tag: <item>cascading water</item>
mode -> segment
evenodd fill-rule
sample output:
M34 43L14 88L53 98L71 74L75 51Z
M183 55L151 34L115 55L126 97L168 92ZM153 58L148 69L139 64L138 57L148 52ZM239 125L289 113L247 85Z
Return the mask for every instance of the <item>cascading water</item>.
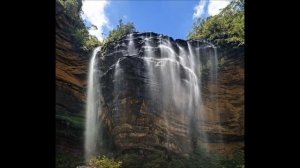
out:
M211 99L212 99L214 104L215 110L217 113L217 117L216 122L221 122L221 117L219 109L218 91L218 65L219 65L217 52L217 48L213 45L213 54L211 54L212 66L211 64L210 71L210 79L213 86L213 90L210 95ZM220 133L219 141L221 142L223 141L223 137L220 129L218 129L218 133Z
M85 150L85 159L88 159L95 154L97 146L99 122L98 121L99 116L101 112L101 105L100 107L98 103L99 103L98 98L100 94L99 72L97 65L97 60L96 56L99 51L102 48L98 47L96 48L95 48L92 54L89 65L88 80L87 104L86 111L85 133L85 144L84 148Z
M154 101L162 100L163 109L162 113L166 127L171 128L174 123L171 118L172 115L170 111L176 111L180 113L174 114L186 122L190 122L188 118L192 116L199 118L198 114L201 113L202 103L200 88L201 81L200 74L200 65L199 52L195 56L194 51L188 42L188 51L183 47L177 44L176 44L179 49L179 54L176 53L173 45L171 44L170 39L164 39L160 37L158 48L160 52L160 56L153 54L154 46L151 46L151 42L152 38L150 33L150 37L145 38L145 56L144 60L147 67L148 75L151 85L148 92ZM169 148L170 138L174 135L170 135L169 131L167 128L166 132L166 147ZM155 88L152 87L157 85L159 89ZM158 94L153 92L160 92Z
M218 101L219 103L217 93L218 92L217 87L218 89L218 63L219 65L218 60L217 49L214 45L213 47L214 53L212 56L213 57L212 60L213 63L212 64L210 72L212 74L210 74L212 82L214 85L213 100L214 98L216 110L218 113L219 111L218 105L219 107ZM220 121L220 117L218 120ZM218 115L219 117L221 116L219 115Z
M100 69L97 65L97 59L96 55L100 48L96 48L93 53L90 63L89 72L87 109L86 114L85 151L86 160L94 155L99 149L99 143L101 138L99 133L100 127L99 117L102 110L100 104L101 91L99 82L104 82L107 91L111 89L110 105L110 116L116 125L122 122L127 122L134 125L138 123L138 119L133 118L139 117L139 113L134 113L132 117L122 115L131 110L129 107L135 107L131 104L136 103L124 95L131 95L131 98L135 98L147 103L149 108L152 108L148 112L154 113L155 117L158 117L159 128L163 133L163 138L158 142L168 149L179 148L185 152L190 151L191 146L190 143L179 144L176 140L179 136L186 137L190 135L192 138L190 127L192 124L197 130L200 127L204 128L202 122L205 118L204 106L202 98L202 69L203 64L201 57L207 57L210 61L211 66L209 66L210 80L217 85L217 69L218 61L216 48L208 43L190 42L183 41L179 42L173 40L162 35L154 37L150 33L146 33L142 36L132 33L123 40L113 52L119 53L117 58L110 55L104 56L100 61L106 61L110 63L105 76L104 81L100 81ZM126 91L127 87L131 87L137 81L141 84L143 89L137 90ZM138 138L133 134L125 132L119 135L133 136L132 138ZM201 139L208 140L203 130ZM179 127L187 131L176 132ZM216 91L210 95L217 98ZM141 127L139 124L136 129L140 132ZM214 105L217 106L217 99ZM108 86L106 82L111 82ZM141 142L141 140L137 140L136 142ZM144 111L143 115L147 114ZM146 124L145 127L150 126ZM103 91L107 95L109 94Z
M129 37L128 51L129 55L133 55L137 54L137 53L133 39L133 34L130 34Z

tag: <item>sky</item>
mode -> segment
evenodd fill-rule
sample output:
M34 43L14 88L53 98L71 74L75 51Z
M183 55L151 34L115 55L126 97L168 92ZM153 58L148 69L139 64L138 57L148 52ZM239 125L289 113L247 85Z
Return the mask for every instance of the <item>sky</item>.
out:
M100 40L106 37L110 31L118 25L120 19L122 19L124 23L129 22L133 22L138 32L153 32L170 36L176 39L186 39L188 33L192 30L193 24L197 18L204 18L218 14L222 8L226 7L229 4L230 0L83 0L82 12L83 11L82 17L87 27L94 25L98 28L90 29L89 33L96 36Z

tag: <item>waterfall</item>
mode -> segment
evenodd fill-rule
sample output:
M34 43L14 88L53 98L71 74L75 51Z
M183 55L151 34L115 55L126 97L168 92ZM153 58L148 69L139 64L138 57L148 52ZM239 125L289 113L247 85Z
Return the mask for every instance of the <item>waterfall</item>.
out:
M199 72L198 72L200 64L199 54L195 55L193 50L189 43L187 43L188 47L188 52L184 47L177 44L174 46L169 39L164 39L160 37L158 46L160 53L159 57L150 50L156 47L150 45L152 38L150 33L150 37L145 37L145 55L144 59L149 79L151 84L148 92L152 98L153 101L162 101L162 115L167 129L166 132L166 147L169 148L169 145L173 143L169 141L173 135L170 135L168 128L171 128L175 121L172 120L172 116L176 115L177 117L186 122L190 122L189 120L191 116L194 116L200 113L202 103L200 85L201 80ZM178 55L175 51L174 47L178 47L179 50Z
M210 96L213 101L215 109L215 110L217 113L217 117L216 122L219 123L221 122L221 117L219 108L218 91L218 65L219 65L217 52L217 48L213 45L213 54L211 55L212 65L210 69L210 79L213 86L214 86ZM223 137L219 128L218 131L219 135L220 133L220 141L223 142Z
M213 100L214 98L216 110L218 113L219 114L218 94L217 96L218 91L217 89L218 87L218 63L219 65L218 60L217 49L214 45L213 47L214 51L213 58L213 63L211 69L211 78L212 82L214 85ZM220 118L217 119L220 121ZM221 116L219 115L218 115L219 117Z
M202 132L200 136L204 141L208 140L204 130L206 123L202 122L207 118L202 97L202 79L204 72L201 71L209 66L209 78L214 86L214 91L209 93L214 100L215 111L218 110L217 88L218 74L218 57L216 47L207 43L201 43L193 41L175 41L162 35L153 37L151 33L146 33L142 36L136 37L134 33L130 33L126 38L114 52L123 54L115 58L111 56L104 56L100 61L112 62L105 75L110 73L111 77L105 79L112 80L112 85L102 87L112 87L112 109L109 109L112 115L113 122L117 124L123 120L122 116L124 108L120 103L121 97L126 106L126 100L122 95L127 86L132 86L131 82L140 78L141 83L144 88L136 92L151 109L149 112L157 117L158 128L164 135L160 142L165 148L170 149L178 146L184 151L191 151L190 143L180 144L176 140L176 136L194 136L191 127L198 132ZM86 118L85 143L85 158L87 159L99 152L101 144L100 123L99 121L102 110L100 104L101 91L100 82L100 71L97 65L98 61L96 56L100 48L96 48L93 52L90 62L89 68L87 101ZM179 128L179 127L186 131L179 132L173 131ZM139 63L138 69L131 68L136 66L134 63ZM128 124L135 124L130 119ZM209 63L203 63L207 59ZM182 122L182 126L177 124ZM135 76L138 73L139 77ZM135 62L137 60L142 62Z
M133 33L129 34L129 38L128 51L129 55L133 55L137 54L137 53L133 39L133 34L131 34Z
M97 146L99 122L98 121L99 116L101 112L101 106L98 105L99 101L98 100L100 90L99 76L98 72L97 63L98 62L96 56L99 51L102 48L98 47L96 48L95 48L92 54L89 65L88 79L87 96L86 118L85 127L85 147L84 145L85 153L85 157L86 161L88 159L95 154Z

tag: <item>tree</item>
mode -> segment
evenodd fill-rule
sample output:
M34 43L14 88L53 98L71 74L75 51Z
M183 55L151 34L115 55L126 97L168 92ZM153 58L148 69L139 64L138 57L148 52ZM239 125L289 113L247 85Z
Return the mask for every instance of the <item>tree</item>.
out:
M79 14L81 10L82 4L81 0L59 0L58 2L63 6L67 15L69 16L73 19L78 19L80 18Z
M131 22L129 22L125 24L123 22L121 18L119 21L119 23L116 27L116 28L109 32L109 34L106 40L108 42L114 41L118 40L125 35L136 31L136 29L133 23Z
M188 38L191 39L207 39L211 41L217 45L223 45L230 44L234 46L240 46L244 45L244 0L233 0L230 4L223 9L218 15L212 16L205 19L200 18L195 21L192 31L189 33Z

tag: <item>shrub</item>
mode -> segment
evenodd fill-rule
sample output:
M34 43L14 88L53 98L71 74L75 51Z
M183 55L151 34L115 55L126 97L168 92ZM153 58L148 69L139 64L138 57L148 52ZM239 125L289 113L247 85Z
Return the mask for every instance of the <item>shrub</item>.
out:
M157 150L152 150L150 151L145 151L141 154L140 152L136 151L126 152L128 153L119 156L118 159L122 160L122 167L127 168L186 168L184 158L182 158L176 155Z
M121 168L121 166L122 162L120 161L116 161L113 159L108 158L105 156L98 156L94 158L90 160L89 159L88 165L95 168Z
M243 168L244 166L244 151L240 149L236 148L238 149L235 149L233 155L231 156L227 156L223 158L220 162L221 165L223 165L223 167L228 168Z
M178 155L166 152L160 151L147 151L149 152L144 151L142 155L137 152L133 152L124 154L118 157L119 160L122 160L122 167L127 168L186 168L244 168L244 151L238 148L237 148L232 155L227 155L214 151L210 152L198 146L188 157L182 157Z
M189 157L186 161L188 163L186 164L188 168L243 168L244 164L244 151L238 148L237 148L231 156L229 155L225 155L217 152L211 151L213 152L209 152L204 149L197 147L194 151Z
M83 47L85 47L82 49L90 51L92 49L100 45L101 45L101 43L96 37L96 36L89 35L88 38L87 37L84 41Z
M84 163L83 158L78 157L68 153L58 153L60 154L56 154L56 168L74 168L79 165L82 165Z
M75 43L77 46L78 47L85 51L90 51L94 48L102 44L100 42L95 36L89 35L89 34L86 28L76 28L72 34L73 36L73 41L74 39Z
M138 154L134 153L126 153L128 154L124 154L118 157L118 159L122 160L122 167L127 168L139 168L143 167L143 161Z

